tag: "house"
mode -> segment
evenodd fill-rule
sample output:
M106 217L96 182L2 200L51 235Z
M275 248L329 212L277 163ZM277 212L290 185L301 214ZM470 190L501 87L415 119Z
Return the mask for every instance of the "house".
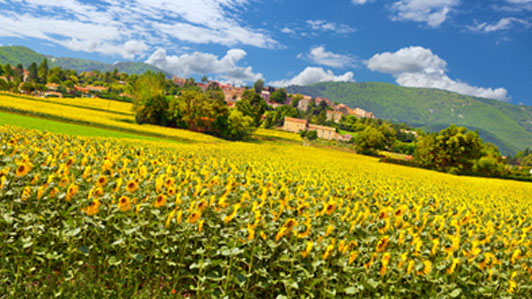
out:
M270 92L266 91L262 91L260 95L266 102L269 102L270 98Z
M197 83L196 86L200 87L204 93L207 89L208 87L208 84L201 83Z
M180 87L183 87L186 83L187 80L184 78L179 77L175 76L173 78L172 76L172 81L177 85Z
M53 91L57 91L57 90L59 86L58 84L51 83L47 83L46 86L47 89Z
M344 114L340 111L328 110L326 112L327 120L330 121L332 120L333 121L337 123L339 122Z
M85 87L90 91L95 92L106 92L108 91L108 87L96 86L89 85Z
M129 94L125 93L120 93L119 95L120 97L133 98L133 96Z
M295 133L298 133L307 129L307 121L303 119L292 118L290 117L285 117L284 121L283 130Z
M317 137L322 139L333 140L338 140L338 133L336 133L336 129L331 127L320 126L320 125L309 124L308 127L308 131L317 131Z
M344 142L350 142L353 138L354 137L350 134L342 134L344 135L339 135L339 136L338 140Z
M315 101L316 106L320 105L321 102L324 102L328 105L326 106L331 106L332 108L333 104L328 98L317 97L316 96Z
M353 115L354 115L359 118L375 118L373 114L373 113L365 111L365 110L358 108L354 108L356 109L351 109L350 114Z
M304 112L308 111L310 103L311 103L312 99L311 97L306 96L298 102L297 110L304 111Z
M77 85L73 88L76 88L74 89L83 93L88 94L90 91L90 89L84 87L78 86Z

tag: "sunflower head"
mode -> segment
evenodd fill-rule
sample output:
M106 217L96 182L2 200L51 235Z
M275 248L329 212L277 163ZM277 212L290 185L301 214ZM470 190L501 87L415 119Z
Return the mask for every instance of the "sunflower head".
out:
M24 163L18 166L16 170L16 176L20 176L18 177L25 176L30 170L30 166Z
M101 177L98 177L97 181L97 185L101 187L105 186L107 183L107 177L103 176L99 176Z
M118 205L119 209L125 212L129 211L131 207L131 203L129 198L127 196L123 196L119 198Z
M139 186L138 186L137 182L133 181L129 181L126 187L126 190L131 193L133 193L138 190Z
M160 207L164 206L166 202L166 198L163 194L159 194L156 198L155 205L155 207L159 208Z

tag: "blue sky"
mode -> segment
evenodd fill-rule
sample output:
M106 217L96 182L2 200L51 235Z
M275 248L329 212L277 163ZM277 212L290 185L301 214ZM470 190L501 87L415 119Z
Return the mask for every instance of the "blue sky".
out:
M328 0L102 0L92 1L70 0L0 0L0 45L26 45L39 52L55 56L79 57L108 62L125 61L145 61L176 75L199 77L206 75L212 79L239 84L249 84L260 78L273 85L308 84L323 81L378 81L391 82L404 86L439 88L466 94L532 105L532 0Z

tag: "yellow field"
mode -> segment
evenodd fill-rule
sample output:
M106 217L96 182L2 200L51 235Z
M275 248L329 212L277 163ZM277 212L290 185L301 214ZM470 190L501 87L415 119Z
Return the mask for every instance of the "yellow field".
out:
M529 297L532 293L532 201L532 183L455 176L418 169L379 163L376 159L343 152L302 146L291 143L278 144L220 143L173 144L72 137L0 126L0 211L10 219L0 223L0 242L16 242L2 250L3 256L11 256L11 262L0 270L0 279L12 281L8 286L35 285L38 290L47 289L38 282L54 276L54 283L81 297L84 288L94 288L111 295L118 289L125 289L123 296L162 296L177 292L182 295L245 297L275 297L279 294L294 297L390 296L395 297ZM42 229L25 229L27 223L41 223Z
M201 134L185 130L149 125L139 125L135 123L134 115L131 112L131 104L127 103L97 99L92 99L88 100L84 98L68 99L63 99L19 98L6 95L0 95L0 108L9 111L25 112L41 116L50 117L56 119L120 130L128 132L143 134L159 137L175 139L187 142L223 142L223 140L205 134ZM128 115L113 113L113 111L102 111L87 109L65 105L64 103L75 105L107 110L106 106L110 106L117 111L121 113L128 113Z

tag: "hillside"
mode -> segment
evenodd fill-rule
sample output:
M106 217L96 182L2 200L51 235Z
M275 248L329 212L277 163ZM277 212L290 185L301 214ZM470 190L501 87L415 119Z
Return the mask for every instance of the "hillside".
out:
M393 84L373 82L363 83L333 82L324 82L308 86L291 86L287 88L290 93L300 93L312 96L328 97L333 102L343 103L352 107L358 107L374 113L376 117L390 120L394 122L402 122L431 131L435 131L453 124L465 126L473 130L477 130L484 140L495 143L504 154L512 154L527 147L532 147L532 107L505 103L494 100L466 96L455 93L434 89L401 87Z
M162 72L169 76L171 76L158 68L148 64L140 62L120 62L113 64L104 63L96 61L76 58L57 57L46 56L24 46L2 46L0 49L0 64L6 64L8 63L14 66L20 63L25 67L27 67L34 62L38 64L42 62L47 57L51 66L58 66L64 69L70 69L82 72L96 70L103 72L112 71L116 68L120 72L131 74L141 74L148 70L156 72Z

